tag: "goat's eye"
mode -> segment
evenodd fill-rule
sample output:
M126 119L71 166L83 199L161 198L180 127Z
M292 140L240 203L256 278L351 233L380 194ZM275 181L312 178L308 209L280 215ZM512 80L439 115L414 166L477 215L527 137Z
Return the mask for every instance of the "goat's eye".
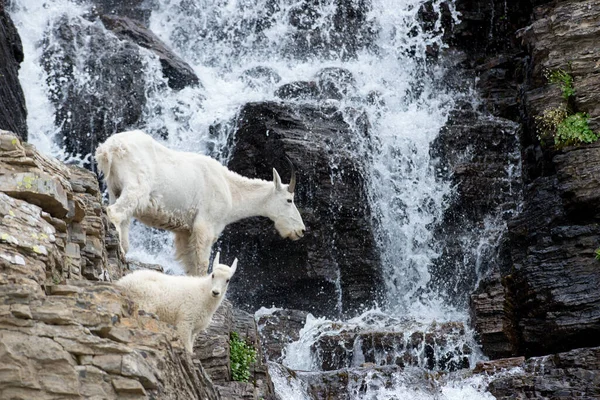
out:
M228 279L227 278L226 283L229 283L230 280Z
M288 204L289 203L292 203L294 201L291 199L287 199Z
M215 276L213 275L215 274L212 274L212 278L213 280Z

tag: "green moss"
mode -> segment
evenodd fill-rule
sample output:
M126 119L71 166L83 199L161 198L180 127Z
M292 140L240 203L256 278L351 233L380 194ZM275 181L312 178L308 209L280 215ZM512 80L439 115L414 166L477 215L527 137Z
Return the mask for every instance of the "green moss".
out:
M239 336L236 332L230 332L230 354L232 377L234 381L248 382L250 375L250 365L256 362L256 351L253 346L249 345L242 339Z
M596 260L600 261L600 248L597 248L595 251L595 256Z

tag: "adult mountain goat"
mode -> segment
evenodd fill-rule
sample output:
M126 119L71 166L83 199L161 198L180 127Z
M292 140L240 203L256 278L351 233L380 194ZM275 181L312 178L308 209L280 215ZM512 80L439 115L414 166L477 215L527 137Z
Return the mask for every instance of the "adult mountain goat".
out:
M163 321L175 326L182 342L187 351L193 353L193 344L198 333L207 328L211 321L213 315L220 305L225 296L229 282L237 268L237 257L230 267L219 262L219 252L214 259L212 275L200 277L180 276L171 276L160 272L149 270L138 270L120 279L116 284L124 289L127 293L143 310L154 313Z
M211 248L226 225L248 217L263 216L271 219L282 237L297 240L304 236L305 226L293 200L296 181L294 170L289 185L283 184L277 171L273 168L273 181L247 178L231 171L210 157L194 153L177 151L167 148L142 131L137 130L113 135L97 148L95 156L108 188L110 205L107 210L109 219L116 226L123 252L127 253L130 218L134 217L146 225L174 232L176 256L183 264L188 275L205 275L208 269Z

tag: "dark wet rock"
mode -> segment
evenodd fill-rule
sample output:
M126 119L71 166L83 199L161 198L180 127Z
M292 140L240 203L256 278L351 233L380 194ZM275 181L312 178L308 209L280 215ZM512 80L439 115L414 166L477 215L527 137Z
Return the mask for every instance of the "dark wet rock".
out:
M321 93L318 86L316 82L312 81L298 81L282 85L275 91L275 95L280 98L287 100L291 99L308 100L313 100L320 99Z
M471 296L471 323L481 344L483 352L492 359L508 357L518 354L519 344L519 337L514 322L514 308L509 299L508 289L502 284L500 273L495 273L480 282L476 290Z
M228 167L245 176L272 180L272 168L276 167L285 182L290 180L290 169L286 160L287 156L298 168L298 182L295 201L307 227L307 233L301 240L295 241L279 238L270 220L256 218L245 220L227 227L219 244L223 256L240 258L240 277L232 282L231 297L236 305L249 311L254 311L262 306L274 306L310 311L317 315L337 315L341 312L348 313L370 306L379 298L379 288L383 286L365 186L363 164L355 149L354 134L338 114L328 115L313 107L292 107L275 103L252 103L245 106L239 115L235 147Z
M24 57L21 41L17 30L8 14L4 9L4 0L0 0L0 129L8 130L17 134L21 139L26 140L28 135L27 128L27 112L25 98L19 81L18 72L20 63L23 61Z
M600 348L594 348L581 348L562 353L539 357L531 358L522 363L523 370L494 379L489 385L487 390L499 400L520 398L535 399L591 399L600 397Z
M356 82L351 72L344 68L332 67L321 69L316 75L316 80L321 94L324 98L340 100L356 90Z
M453 371L458 369L469 368L469 357L471 350L465 341L465 333L464 326L460 323L447 323L435 324L431 326L404 331L351 329L342 328L338 333L327 333L320 336L312 347L319 369L329 371L368 365L382 366L393 365L400 367L412 366L441 371Z
M61 127L62 141L69 153L85 155L94 152L97 145L114 133L136 126L141 117L145 101L145 81L143 72L144 68L138 46L129 42L121 41L98 24L89 22L83 19L62 17L55 26L50 27L44 45L43 65L49 75L48 85L55 88L51 93L51 99L56 108L55 125ZM97 55L83 60L78 59L82 53Z
M274 85L280 82L281 78L279 74L273 69L268 67L262 66L258 66L245 70L239 78L249 86L253 88L265 87L269 87Z
M146 28L136 21L126 17L108 15L104 14L99 17L106 27L113 32L120 38L126 41L131 41L139 46L149 50L158 56L161 64L164 77L168 79L168 84L172 89L179 90L189 86L195 86L200 85L200 81L190 65L178 56L161 41L153 32Z
M431 146L431 155L437 158L436 173L440 179L449 180L456 189L443 216L443 222L436 227L435 234L441 244L441 255L430 270L432 274L431 286L446 295L449 302L463 305L467 304L470 292L487 271L510 271L511 263L508 241L504 234L506 223L516 212L521 200L522 183L519 144L521 133L520 125L508 120L482 114L463 104L463 108L452 112L447 123Z
M304 311L284 309L278 310L259 316L257 319L262 347L266 357L270 361L281 362L284 355L284 350L287 345L299 339L299 332L304 327L308 313Z
M600 242L600 228L594 220L577 221L567 218L559 184L556 178L539 178L527 188L525 195L527 201L521 214L509 225L513 246L514 271L508 278L508 286L513 296L510 300L516 307L515 313L521 337L521 350L527 355L546 354L583 346L594 346L598 344L600 328L600 295L596 289L600 281L600 273L594 251Z
M296 3L288 13L289 23L296 28L290 39L290 51L298 57L310 59L316 57L328 59L334 54L346 60L355 57L360 50L373 46L377 28L369 21L368 16L371 6L370 2L365 0L351 1L336 0L333 4L335 10L331 18L325 19L318 7L324 5L323 1L303 0Z
M476 366L473 370L473 373L482 373L482 372L490 374L504 371L509 370L513 368L519 367L523 367L525 364L525 357L521 357L501 358L493 360L487 361L481 361L477 362Z
M96 13L100 15L107 15L125 17L138 21L146 27L148 27L153 6L157 3L156 0L129 0L125 1L119 0L92 0L93 10Z

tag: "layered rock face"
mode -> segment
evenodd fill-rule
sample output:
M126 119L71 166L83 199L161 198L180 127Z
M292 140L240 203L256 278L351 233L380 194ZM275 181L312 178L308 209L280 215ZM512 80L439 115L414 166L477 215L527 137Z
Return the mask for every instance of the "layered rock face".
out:
M536 136L534 117L548 107L555 106L563 102L558 86L548 84L544 74L546 70L560 68L570 72L574 79L575 94L572 106L574 110L589 113L591 129L598 131L598 112L597 90L600 80L596 72L598 59L596 42L600 35L600 10L594 1L522 2L521 9L533 11L520 15L507 15L508 34L503 41L487 42L478 49L481 61L472 67L481 79L477 82L486 99L485 107L499 115L512 118L523 125L523 133L521 141L524 189L521 213L509 221L509 268L489 277L472 297L473 321L481 336L484 351L492 357L505 357L511 355L544 355L567 351L571 354L586 353L590 364L582 367L563 364L563 355L550 356L546 358L555 377L536 378L528 377L507 381L494 388L499 396L507 396L511 389L535 397L555 393L568 393L575 398L597 395L597 384L572 383L572 387L580 386L581 390L569 391L559 384L541 384L542 379L561 379L561 370L574 372L577 368L590 369L584 374L597 374L595 346L599 346L600 312L598 295L599 269L593 254L599 243L597 196L600 186L597 178L598 144L584 145L557 150L550 146L541 146ZM485 52L495 50L503 52L486 58ZM534 374L532 361L527 373ZM571 350L586 346L592 349Z
M232 283L233 298L239 305L252 311L265 304L310 311L318 315L338 315L342 313L351 313L373 304L379 297L378 289L382 287L381 276L371 221L371 216L365 190L364 165L353 151L354 134L338 113L328 115L310 106L295 107L274 103L247 104L239 115L239 126L235 136L235 145L228 167L246 176L272 180L272 167L277 169L285 182L289 182L290 170L286 156L299 168L295 202L307 227L307 233L303 239L294 242L280 238L273 228L273 223L266 219L249 219L229 226L222 235L220 246L229 258L238 257L242 266L240 278Z
M27 125L26 121L27 113L26 105L24 95L18 79L19 64L23 61L24 56L20 38L14 25L9 15L5 10L5 0L0 0L0 129L4 129L9 130L15 133L22 139L27 140Z
M5 131L0 131L0 287L0 362L3 372L0 382L0 399L76 399L91 398L114 399L266 399L273 394L273 388L262 354L253 317L224 303L207 333L197 339L193 356L184 351L174 328L142 310L115 286L101 280L115 280L130 270L146 266L129 266L123 262L114 230L109 229L95 174L83 169L65 165L42 155L34 148ZM229 338L232 331L238 332L241 337L258 349L258 361L251 368L251 383L231 382Z

